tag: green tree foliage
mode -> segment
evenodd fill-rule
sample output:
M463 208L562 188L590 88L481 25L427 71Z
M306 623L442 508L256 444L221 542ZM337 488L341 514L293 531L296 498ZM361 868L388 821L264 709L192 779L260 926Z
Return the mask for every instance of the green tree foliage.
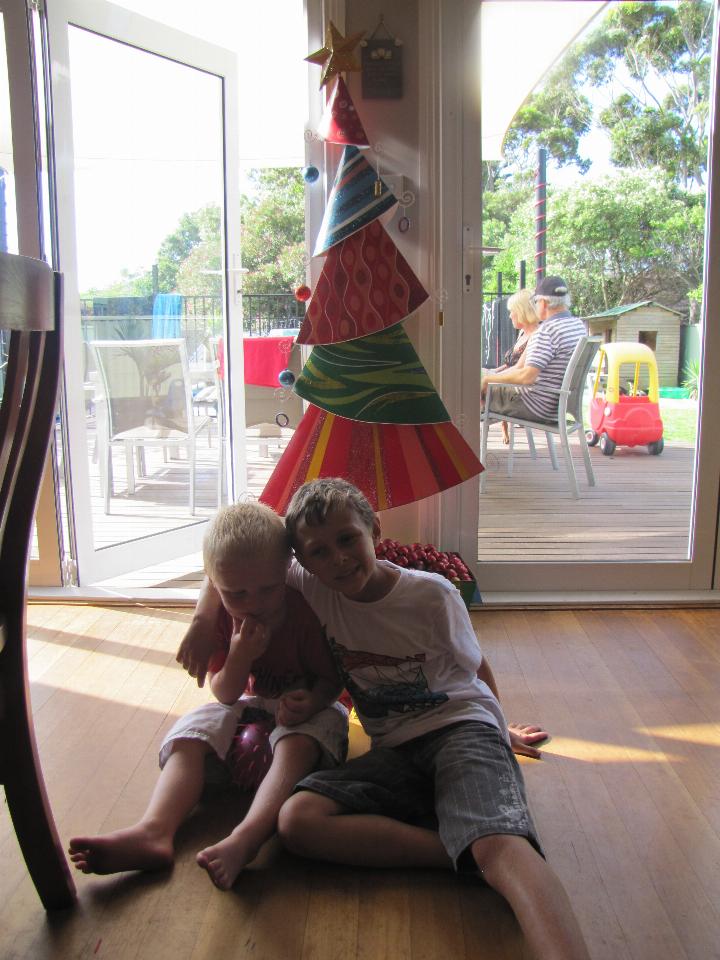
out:
M620 305L652 298L672 308L683 309L688 293L702 281L704 196L682 188L668 179L661 170L654 169L608 176L593 183L583 183L549 192L547 271L564 276L570 285L577 314L586 315ZM522 258L532 265L534 253L532 195L514 209L505 237L506 248L495 260L495 269L502 270L512 284L517 282L517 265Z
M570 49L539 90L531 95L518 113L508 132L505 145L507 159L524 169L536 162L537 146L545 146L559 165L574 164L584 173L590 168L591 160L580 155L580 139L595 123L611 137L611 162L619 167L663 167L673 179L684 186L699 185L704 181L708 148L707 137L713 6L708 0L680 0L676 4L629 2L615 4L599 25ZM595 118L588 93L593 88L606 91L609 100Z
M250 171L250 190L241 199L242 241L242 264L248 272L243 279L244 293L268 293L291 292L305 280L304 185L300 171L295 168L273 168ZM187 296L220 295L222 290L221 215L218 205L210 204L195 211L183 214L176 229L163 240L157 254L157 289L161 292L177 292ZM124 271L117 282L101 290L89 290L84 296L148 296L154 291L153 274L151 270L135 277Z
M248 271L244 278L243 289L246 293L266 293L291 292L305 280L304 182L298 168L271 168L251 171L250 177L254 190L242 198L242 263Z

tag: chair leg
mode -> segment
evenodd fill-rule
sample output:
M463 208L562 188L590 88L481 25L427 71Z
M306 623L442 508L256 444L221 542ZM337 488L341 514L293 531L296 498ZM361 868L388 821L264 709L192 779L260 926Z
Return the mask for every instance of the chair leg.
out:
M509 420L509 442L507 464L507 473L508 477L512 477L514 464L514 450L515 426L513 422Z
M571 452L567 431L562 429L562 424L561 429L560 437L564 455L566 470L572 494L575 499L579 499L580 495L579 488Z
M580 425L580 429L577 431L579 435L580 445L585 465L586 473L589 486L595 486L596 484L589 451L584 429L582 425Z
M39 761L25 684L20 683L5 692L3 726L3 755L11 774L5 777L5 790L8 808L23 855L41 900L46 910L64 909L73 905L76 899L75 887L58 836L45 788Z
M488 438L489 422L486 415L482 417L480 460L485 469L480 473L480 493L484 493L487 473L487 444Z
M195 445L194 438L188 444L189 480L189 507L191 516L195 516L195 472L196 468Z
M133 445L131 441L127 441L124 443L126 463L127 495L133 495L135 492L135 478L133 458Z
M109 442L106 447L106 456L105 461L106 465L105 472L104 494L105 498L105 514L109 516L110 510L110 502L113 486L112 448Z
M552 467L555 471L559 470L559 466L555 447L553 434L546 432L546 437L549 455L551 460Z
M525 428L526 436L531 458L534 460L537 459L537 455L533 434L531 428Z

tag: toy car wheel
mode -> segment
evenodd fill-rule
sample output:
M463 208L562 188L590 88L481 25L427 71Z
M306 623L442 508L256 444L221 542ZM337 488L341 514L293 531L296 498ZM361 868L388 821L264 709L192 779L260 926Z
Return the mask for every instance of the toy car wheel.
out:
M657 455L661 454L664 448L664 442L661 437L659 440L652 442L647 445L648 452L652 455Z
M595 431L591 430L587 430L585 433L586 441L589 447L593 447L597 445L599 441L600 437Z
M604 432L600 435L599 441L600 449L603 454L607 456L612 456L616 448L616 443Z

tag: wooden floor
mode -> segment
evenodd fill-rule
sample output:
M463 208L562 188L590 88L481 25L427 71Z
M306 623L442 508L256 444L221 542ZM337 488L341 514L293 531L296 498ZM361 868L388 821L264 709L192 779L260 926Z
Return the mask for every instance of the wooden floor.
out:
M687 559L688 553L695 450L691 445L668 444L660 456L651 456L645 448L618 448L612 457L604 456L597 446L589 451L597 485L588 484L577 438L571 443L581 498L572 498L562 454L558 449L558 471L553 471L544 435L534 431L538 457L532 460L525 436L517 434L512 478L507 476L508 448L502 445L499 427L490 430L485 493L480 496L478 555L481 562L514 561L617 562L670 561Z
M595 960L712 960L720 955L720 612L704 610L597 611L570 612L480 611L472 617L496 675L508 717L545 723L554 735L542 761L523 761L530 801L548 858L566 885ZM77 910L48 920L25 873L4 806L0 812L0 956L5 960L102 960L107 957L137 960L297 960L529 960L513 917L499 896L471 880L459 881L451 873L359 870L310 864L268 847L230 893L217 892L193 861L195 850L227 830L237 812L232 803L217 802L196 813L181 833L174 872L150 876L77 877L80 898ZM139 816L155 777L158 741L175 717L206 698L174 663L174 652L191 610L34 605L30 609L29 657L39 749L61 836L118 828Z

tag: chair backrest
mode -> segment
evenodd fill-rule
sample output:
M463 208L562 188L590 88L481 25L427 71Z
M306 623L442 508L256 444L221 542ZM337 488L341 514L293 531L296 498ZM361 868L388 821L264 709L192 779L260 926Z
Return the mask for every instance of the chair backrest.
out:
M115 340L91 342L107 405L109 440L130 434L133 440L151 440L171 436L177 439L178 434L191 435L193 428L192 396L188 361L184 339L153 340Z
M221 438L225 437L226 414L225 391L224 362L224 356L221 337L214 337L209 340L210 353L214 372L214 381L216 390L217 400L218 433Z
M33 517L55 414L61 359L61 279L45 262L0 252L0 328L3 332L3 364L2 402L0 406L0 578L3 594L9 572L5 564L21 567L23 583Z
M568 364L563 381L562 390L566 398L566 412L571 415L576 422L581 423L583 418L582 402L588 374L595 356L602 342L602 336L584 336L578 342Z

